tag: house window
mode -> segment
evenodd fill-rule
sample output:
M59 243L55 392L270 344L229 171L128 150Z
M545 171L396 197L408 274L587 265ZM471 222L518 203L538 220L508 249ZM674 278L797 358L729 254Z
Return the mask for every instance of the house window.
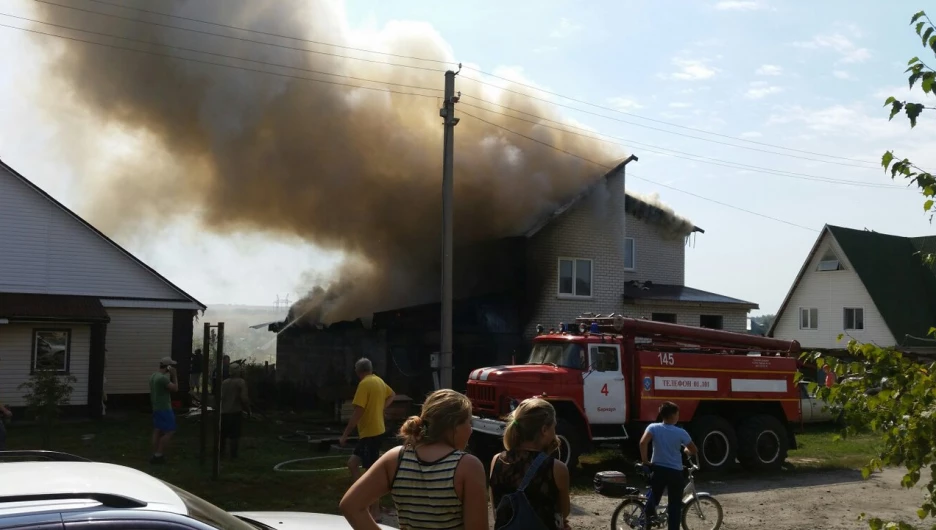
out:
M864 330L863 319L863 308L844 308L844 330Z
M723 315L700 315L700 327L714 329L723 329Z
M581 297L592 297L593 267L592 260L582 259L560 258L559 263L559 295Z
M830 271L844 270L844 267L831 248L828 248L824 254L817 267L817 271L825 272Z
M818 308L800 308L800 329L818 329Z
M652 321L669 323L673 324L677 324L677 315L674 313L651 313L651 319Z
M62 373L68 373L70 364L70 330L56 329L54 330L34 330L34 334L31 371L34 372L38 370L49 369Z
M624 238L624 270L635 270L635 242L634 238Z

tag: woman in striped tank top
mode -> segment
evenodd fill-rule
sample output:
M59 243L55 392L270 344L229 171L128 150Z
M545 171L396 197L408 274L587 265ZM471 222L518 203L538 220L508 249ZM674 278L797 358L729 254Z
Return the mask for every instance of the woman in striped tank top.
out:
M485 472L481 462L475 457L464 452L471 434L471 402L463 395L448 388L430 394L423 405L421 415L408 418L399 432L404 444L386 452L348 491L340 502L340 509L354 530L379 529L367 508L385 494L391 494L397 509L401 530L489 530Z

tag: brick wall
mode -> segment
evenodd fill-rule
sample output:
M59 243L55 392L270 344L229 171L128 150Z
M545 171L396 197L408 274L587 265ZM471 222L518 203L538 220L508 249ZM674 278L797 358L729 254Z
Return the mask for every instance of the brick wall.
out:
M532 309L524 334L527 338L534 334L536 324L540 323L548 328L556 326L560 321L569 322L584 312L610 313L623 311L623 286L626 281L635 280L682 285L685 277L685 238L668 236L655 225L640 220L631 215L626 216L625 227L622 231L621 214L624 210L623 175L610 176L591 194L533 236L529 242L527 254ZM585 298L571 298L558 295L558 261L560 257L591 259L593 270L592 296ZM635 238L635 271L624 271L624 236Z
M674 313L677 317L676 323L681 325L700 326L700 315L719 315L723 317L723 329L727 331L740 332L747 332L747 310L734 308L698 307L683 307L671 305L658 305L637 304L633 305L624 305L621 314L628 317L652 319L652 313Z

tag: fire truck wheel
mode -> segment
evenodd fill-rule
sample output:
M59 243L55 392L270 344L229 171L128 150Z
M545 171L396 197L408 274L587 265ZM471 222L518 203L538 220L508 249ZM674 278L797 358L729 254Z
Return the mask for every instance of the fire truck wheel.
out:
M747 470L775 470L781 467L787 456L789 445L786 431L783 425L777 418L767 415L756 415L742 422L739 427L739 437L740 445L738 453L740 462Z
M583 443L581 435L569 421L559 418L556 427L556 432L559 443L559 447L558 454L554 454L555 457L567 465L570 470L576 467L583 448Z
M704 470L711 471L723 470L734 464L738 445L734 429L727 420L719 416L710 415L694 419L690 427L693 439L699 451L699 459L701 466Z

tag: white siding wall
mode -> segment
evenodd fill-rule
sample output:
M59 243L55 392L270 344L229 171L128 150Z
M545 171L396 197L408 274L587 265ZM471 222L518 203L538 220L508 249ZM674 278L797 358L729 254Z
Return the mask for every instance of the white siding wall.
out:
M825 232L801 279L794 289L784 310L779 316L774 333L775 338L799 341L804 348L831 348L844 347L849 339L849 335L862 342L873 342L883 346L893 346L896 342L858 276L830 233ZM844 307L861 307L864 311L864 330L849 330L841 342L837 342L837 336L845 332L843 324L843 311ZM818 262L830 247L847 269L840 271L817 271ZM818 330L799 330L800 308L818 308Z
M589 312L609 313L623 311L623 283L634 279L680 285L684 284L685 254L685 240L680 237L668 239L655 227L630 215L626 216L626 235L635 238L636 271L624 273L623 238L619 214L624 211L624 197L621 180L618 176L607 179L607 189L599 189L534 235L529 242L528 270L542 270L541 293L524 335L532 337L539 322L548 328L557 325L559 321L569 322L582 313ZM558 296L558 261L560 257L591 259L593 268L592 297L585 299L569 299Z
M108 323L106 339L107 357L105 392L109 394L131 394L148 393L148 377L157 370L159 359L171 356L173 310L150 309L106 308L112 322Z
M62 324L50 325L42 322L41 324L12 324L0 325L0 402L12 406L24 406L23 393L18 387L29 379L31 370L33 329L71 329L70 372L78 381L74 384L69 405L87 405L88 374L90 339L90 327L83 324Z
M0 292L18 292L139 298L182 299L182 295L63 210L4 169L0 169L0 247Z
M689 308L671 305L654 305L636 304L634 305L625 305L622 314L627 317L651 319L653 313L675 313L677 317L676 323L681 325L700 326L700 315L719 315L723 317L723 330L742 333L747 331L747 317L748 311L744 309L697 307Z

